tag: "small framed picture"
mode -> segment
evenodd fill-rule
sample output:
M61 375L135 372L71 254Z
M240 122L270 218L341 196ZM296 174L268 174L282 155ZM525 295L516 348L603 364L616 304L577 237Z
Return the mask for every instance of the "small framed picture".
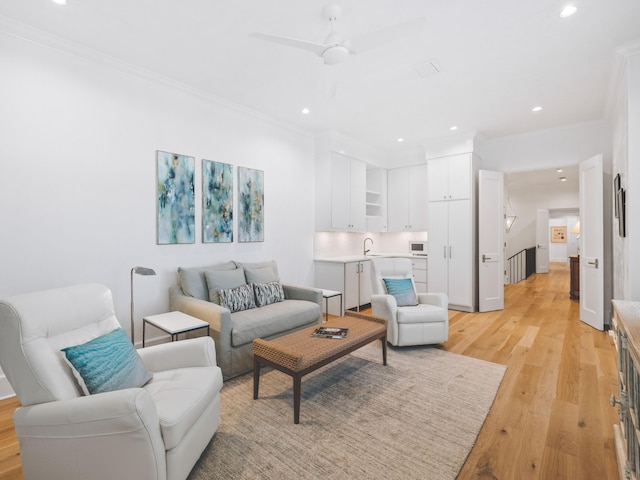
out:
M550 229L551 243L566 243L567 239L567 231L566 233L567 227L565 226L551 226Z

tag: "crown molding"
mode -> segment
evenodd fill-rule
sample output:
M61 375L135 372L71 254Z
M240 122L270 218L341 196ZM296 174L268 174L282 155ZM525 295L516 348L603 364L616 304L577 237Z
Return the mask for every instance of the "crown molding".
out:
M0 15L0 33L64 54L69 55L130 75L194 96L217 105L268 123L304 136L313 137L313 133L309 131L279 120L262 112L205 91L145 68L132 64L69 40L4 16Z

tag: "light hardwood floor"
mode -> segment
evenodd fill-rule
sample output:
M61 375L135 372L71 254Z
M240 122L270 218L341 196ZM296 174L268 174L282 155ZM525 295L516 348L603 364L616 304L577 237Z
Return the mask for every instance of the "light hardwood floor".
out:
M613 343L608 334L595 330L579 321L579 303L569 299L569 270L564 264L552 264L550 274L532 276L521 284L505 286L505 310L487 313L450 312L450 339L441 347L445 350L501 364L508 367L494 404L469 457L459 476L459 480L474 479L561 479L600 480L618 478L612 427L616 420L616 410L609 405L610 394L617 393L616 357ZM17 442L11 420L12 411L19 405L15 398L0 402L0 479L22 479Z

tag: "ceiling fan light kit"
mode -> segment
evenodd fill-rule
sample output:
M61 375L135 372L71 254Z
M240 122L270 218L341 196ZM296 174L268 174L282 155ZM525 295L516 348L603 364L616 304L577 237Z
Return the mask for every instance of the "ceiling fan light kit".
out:
M326 65L333 65L338 64L345 60L349 55L349 51L344 47L340 45L336 45L328 48L323 52L322 57Z

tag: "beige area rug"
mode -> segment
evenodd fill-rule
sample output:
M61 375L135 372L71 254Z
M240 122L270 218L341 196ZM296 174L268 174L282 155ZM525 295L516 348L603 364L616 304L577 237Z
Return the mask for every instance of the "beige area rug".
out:
M492 404L507 367L443 351L434 347L389 348L387 368L381 364L381 343L375 342L303 378L300 424L293 424L292 378L280 372L264 368L261 375L259 400L253 400L253 379L250 373L226 382L222 391L221 426L191 473L189 480L232 479L405 479L438 480L455 479L473 446Z

